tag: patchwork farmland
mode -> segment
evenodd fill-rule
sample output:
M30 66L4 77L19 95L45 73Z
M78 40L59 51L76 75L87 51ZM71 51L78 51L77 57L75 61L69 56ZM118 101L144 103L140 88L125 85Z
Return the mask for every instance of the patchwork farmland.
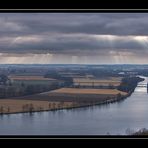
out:
M131 94L138 81L140 81L139 78L132 78L132 82L130 77L126 79L128 83L123 85L123 80L124 74L122 77L113 71L104 70L101 66L101 71L95 68L94 67L95 74L92 70L92 66L90 69L85 66L81 66L76 68L71 68L71 66L67 67L68 68L58 66L44 67L37 68L35 67L23 68L24 66L18 68L10 69L8 79L6 75L2 75L3 81L5 77L6 81L0 83L0 113L30 112L35 111L39 111L52 110L66 108L82 107L90 105L93 105L117 101L126 98L130 94ZM132 86L130 85L135 84ZM98 73L95 72L98 71Z
M42 93L28 96L11 98L9 99L1 99L0 102L0 113L12 113L40 111L54 110L59 109L70 108L86 106L91 105L99 104L103 102L106 102L110 100L118 99L118 95L125 96L127 95L127 93L120 91L116 90L104 89L102 92L102 89L85 89L67 88L63 88L48 92L46 92Z
M117 97L118 94L121 94L121 96L126 96L127 94L127 93L116 90L114 90L106 89L102 91L102 89L85 89L67 88L63 88L52 91L46 92L34 95L27 96L15 98L15 99L24 100L32 100L49 101L55 101L60 102L58 101L66 102L64 101L76 102L80 102L84 101L88 102L93 101L101 101L105 99L108 99Z
M102 79L88 78L74 78L73 80L74 84L72 85L81 87L84 86L93 86L91 87L100 86L116 86L116 87L120 85L122 78L115 78L111 77L111 78Z

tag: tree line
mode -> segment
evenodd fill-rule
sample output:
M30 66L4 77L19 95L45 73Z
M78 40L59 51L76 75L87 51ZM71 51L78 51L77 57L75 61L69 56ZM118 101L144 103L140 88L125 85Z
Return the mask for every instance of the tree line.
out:
M59 88L59 84L58 82L54 82L50 84L26 84L23 82L20 84L13 84L10 79L9 79L7 75L3 74L0 74L0 98L14 97L18 96L22 96L34 94L43 92L53 90Z
M58 72L54 71L49 71L43 76L46 78L51 78L63 81L64 82L64 86L69 86L73 84L73 78L71 77L65 77L59 74Z
M18 96L33 95L31 94L41 93L47 91L53 90L59 88L59 85L57 83L53 83L53 84L46 85L42 84L30 84L24 85L26 84L20 85L15 85L9 86L11 85L5 86L0 86L0 98L16 97Z
M132 93L137 85L138 83L139 82L145 80L143 78L137 77L124 77L122 80L121 84L118 86L118 90L123 91L128 93Z

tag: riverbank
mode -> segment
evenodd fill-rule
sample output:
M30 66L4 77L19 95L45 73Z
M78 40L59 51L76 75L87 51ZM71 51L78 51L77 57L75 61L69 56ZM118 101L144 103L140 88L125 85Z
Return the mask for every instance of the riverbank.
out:
M9 135L9 134L13 135L17 134L18 135L26 135L24 134L31 135L71 135L107 135L108 133L111 135L129 135L126 129L131 129L135 132L144 127L148 128L147 124L148 120L147 116L148 110L147 105L148 103L146 87L139 87L139 85L146 84L148 79L146 77L144 82L139 83L132 95L127 98L117 102L108 104L92 106L88 107L83 107L76 109L69 108L62 110L45 111L33 113L22 113L6 115L1 115L0 121L1 125L0 127L1 135Z
M143 128L138 131L131 134L131 135L136 136L147 136L148 134L148 129L144 128Z
M65 103L57 102L40 101L30 100L23 100L7 99L0 99L0 114L7 114L16 113L33 112L38 112L51 110L55 110L59 108L66 108L66 107L68 108L72 106L73 106L73 102L63 102Z
M64 105L60 106L61 102L57 102L51 103L44 101L44 103L39 103L38 101L30 102L27 104L23 104L19 102L17 101L19 100L14 100L13 99L14 103L12 103L12 100L5 100L2 104L0 100L1 107L0 108L0 115L7 114L25 113L41 112L46 111L53 111L65 109L70 109L86 107L97 105L100 105L112 103L125 99L126 98L121 98L123 99L110 99L102 101L99 101L92 104L93 103L87 103L83 104L85 103L71 102L64 102ZM48 104L55 104L55 108L54 106L53 108L54 105L51 105L51 107L49 107L50 105L48 107ZM38 105L35 104L37 103ZM7 105L4 104L9 104ZM16 107L13 106L18 106ZM26 102L25 100L24 102ZM45 102L45 106L44 104ZM25 108L26 106L26 110ZM7 102L8 101L10 102Z
M133 78L123 79L120 88L122 90L113 89L109 89L81 88L62 88L51 91L33 95L20 97L16 97L8 99L0 99L0 114L1 114L21 113L26 112L37 112L55 110L64 109L68 109L84 107L96 105L106 104L111 103L122 100L130 96L134 91L138 83L139 82L145 80L139 77L135 77ZM131 86L133 87L129 87L132 81L132 84L134 81L134 85ZM127 92L122 91L124 90L124 89L129 91Z
M57 94L62 96L62 98L61 100L59 96L58 99L58 101L52 94L52 98L50 101L51 95L50 98L47 92L47 94L45 93L48 97L49 99L47 100L41 99L45 97L39 95L40 100L36 99L32 99L32 96L28 96L27 100L26 97L22 98L2 99L0 99L0 114L7 114L18 113L33 112L50 111L62 109L70 109L75 108L86 107L96 105L106 104L111 103L122 100L128 96L128 94L123 92L119 93L121 91L114 90L116 91L111 90L110 91L111 94L110 95L100 94L99 90L98 89L98 94L87 94L87 96L86 98L86 94L76 94L74 95L77 99L71 99L72 93L69 95L69 93L67 97L64 92L64 96L60 94L56 93ZM96 89L91 92L95 93ZM68 98L69 97L69 100L68 102ZM88 89L87 92L88 93Z

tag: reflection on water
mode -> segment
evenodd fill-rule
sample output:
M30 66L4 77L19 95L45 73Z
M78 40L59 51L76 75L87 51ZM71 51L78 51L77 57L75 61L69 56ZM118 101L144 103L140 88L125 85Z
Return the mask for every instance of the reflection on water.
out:
M134 91L137 92L146 92L147 94L147 88L145 87L136 87L138 88Z
M138 84L135 90L135 92L140 92L145 93L143 92L147 93L147 77L146 79Z
M148 83L146 78L145 81L139 83L134 92L131 96L126 99L116 102L108 104L98 105L88 107L80 108L68 109L53 111L42 112L32 113L15 114L9 115L4 115L0 116L0 134L3 135L33 135L101 135L109 133L110 134L127 134L127 129L131 129L136 131L142 128L148 128L148 104L147 87L140 87L140 85L144 85Z

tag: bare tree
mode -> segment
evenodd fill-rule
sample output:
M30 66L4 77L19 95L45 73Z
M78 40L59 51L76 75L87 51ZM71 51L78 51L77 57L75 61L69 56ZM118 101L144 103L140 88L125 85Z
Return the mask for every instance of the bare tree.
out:
M7 109L8 113L10 113L10 109L9 105Z
M40 105L39 110L40 111L44 110L43 109Z
M61 101L60 103L60 107L63 108L64 108L64 102Z
M58 104L58 109L62 108L61 107L61 104L59 102Z
M29 112L33 112L34 111L34 107L33 104L30 104L29 108Z
M2 115L4 111L4 107L2 105L0 108L0 112Z
M52 105L54 110L55 109L55 105L57 104L53 103Z
M48 106L50 110L51 108L51 103L49 103L49 105Z
M25 106L25 110L28 111L29 111L29 104L26 104Z
M22 110L24 113L25 109L25 105L22 106Z

